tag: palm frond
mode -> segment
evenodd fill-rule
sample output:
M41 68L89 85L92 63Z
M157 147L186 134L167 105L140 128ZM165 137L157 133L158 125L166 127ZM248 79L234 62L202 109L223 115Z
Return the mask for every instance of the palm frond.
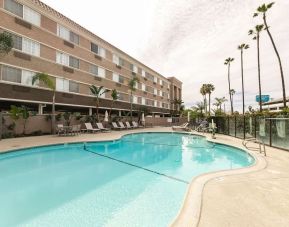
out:
M34 85L37 81L38 83L38 81L43 83L43 84L49 88L54 91L56 89L55 82L51 79L49 75L44 73L39 73L35 74L32 78L32 85Z

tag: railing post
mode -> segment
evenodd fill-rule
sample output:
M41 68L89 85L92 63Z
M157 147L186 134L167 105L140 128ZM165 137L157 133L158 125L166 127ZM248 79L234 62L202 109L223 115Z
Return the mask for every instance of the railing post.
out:
M235 137L237 137L237 120L236 122L237 117L236 116L234 117L235 123L234 121L235 125Z
M254 136L256 139L256 133L257 129L256 131L257 127L257 123L256 116L254 116Z
M271 148L272 145L272 119L269 119L269 144Z

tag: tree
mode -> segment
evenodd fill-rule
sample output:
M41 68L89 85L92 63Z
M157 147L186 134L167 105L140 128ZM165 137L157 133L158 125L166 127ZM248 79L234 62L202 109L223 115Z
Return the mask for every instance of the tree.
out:
M4 54L5 55L9 53L12 50L13 46L13 40L11 35L6 33L1 33L0 36L0 54ZM2 109L0 109L0 141L2 138Z
M230 93L232 101L232 106L234 106L234 99L233 98L236 92L234 89L230 89Z
M97 120L99 123L99 106L100 100L99 100L101 96L107 92L109 91L102 86L98 87L94 86L96 85L92 85L88 88L90 88L91 93L94 97L95 98L96 112Z
M132 113L133 97L133 92L136 91L136 86L139 81L140 80L136 77L133 77L129 82L128 84L130 92L130 117L132 122Z
M208 92L209 100L209 116L211 112L211 94L215 89L214 85L212 84L206 84L206 87L205 87L207 94Z
M207 101L206 96L207 92L206 88L206 84L203 84L201 88L200 87L200 92L203 97L203 101L205 114L207 114Z
M280 56L275 43L272 35L269 29L269 26L268 26L266 14L269 9L274 5L274 2L272 2L266 5L265 3L257 8L257 12L254 13L253 17L259 16L261 14L263 18L264 26L265 24L265 29L263 30L266 30L269 37L273 46L275 53L278 59L280 71L281 77L282 87L283 99L283 103L284 109L287 108L286 99L286 92L284 76L282 64Z
M203 115L203 111L205 108L205 106L203 102L200 102L196 103L197 104L193 107L191 108L194 110L201 113L201 115Z
M244 92L244 80L243 65L243 53L244 49L248 49L249 47L249 45L247 44L243 44L245 43L242 44L238 46L238 50L240 50L241 54L241 70L242 86L242 94L243 110L243 116L245 113L245 107Z
M257 41L257 54L258 70L258 74L259 92L259 108L261 113L262 111L262 102L261 97L262 93L261 84L261 80L260 63L260 32L264 29L264 25L263 24L259 25L256 25L254 29L255 30L249 30L248 34L250 35L254 35L252 39Z
M228 66L228 80L229 94L230 100L231 110L231 114L233 114L233 106L231 92L230 94L231 88L230 73L230 68L231 64L234 60L235 59L230 57L226 59L225 60L224 64Z
M214 105L218 108L216 109L219 109L220 112L221 110L223 102L224 103L227 101L229 101L224 97L220 98L215 98L215 103L212 105Z
M181 99L175 99L170 103L173 104L175 106L177 114L178 113L182 112L181 111L181 109L183 102Z
M11 35L7 33L4 32L0 34L0 54L7 54L12 50L13 46L13 39Z
M24 106L19 107L12 105L10 111L9 110L10 116L14 121L20 120L18 119L22 118L23 120L23 130L22 134L25 135L26 127L27 122L30 116L30 114L27 107L23 105Z
M37 74L33 76L32 81L32 85L33 85L40 82L42 83L48 88L52 91L52 116L51 121L52 127L52 133L54 136L55 132L55 104L56 92L56 88L55 83L48 74L42 73L37 73Z
M111 116L112 109L115 102L116 101L118 100L119 96L119 95L116 89L113 89L111 92L111 96L112 100L111 107L109 112L109 116Z

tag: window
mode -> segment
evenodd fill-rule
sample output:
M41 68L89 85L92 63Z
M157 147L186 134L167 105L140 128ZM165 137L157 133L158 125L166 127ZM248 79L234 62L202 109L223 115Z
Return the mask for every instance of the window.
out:
M146 87L145 84L142 84L142 90L145 91L146 91Z
M158 78L156 77L154 77L154 82L157 83Z
M124 60L116 55L114 53L113 55L113 61L116 65L123 66L124 66Z
M146 99L146 105L153 106L154 105L154 101L149 99Z
M69 92L78 93L79 93L79 84L75 82L71 81L69 81Z
M20 69L18 69L6 66L2 66L2 80L11 82L20 83L21 83L21 75L22 73Z
M105 69L102 68L95 65L90 65L90 73L94 74L95 75L100 77L105 78Z
M14 0L5 0L4 4L4 8L8 11L22 18L28 22L37 26L40 26L41 22L41 15L37 12L30 8L26 6L24 6L18 3Z
M163 81L160 79L159 81L160 85L163 85Z
M57 52L56 57L56 62L63 65L68 66L69 66L69 55L63 53Z
M154 81L154 77L150 74L146 72L146 78L151 81Z
M24 6L23 17L23 19L35 25L40 26L41 20L41 15L37 12L26 6Z
M113 73L113 81L117 82L118 83L124 83L124 78L122 76L115 73Z
M163 96L163 93L160 89L159 94L161 96Z
M79 69L79 59L76 58L72 56L69 56L69 66Z
M69 80L67 80L60 78L56 78L56 90L59 91L69 92Z
M20 4L13 0L5 0L4 4L4 8L8 11L22 18L23 18L23 5Z
M12 35L13 43L13 48L17 49L22 51L22 37L18 36L14 34L10 34Z
M5 66L3 66L2 69L2 80L16 83L20 83L24 85L31 86L32 86L32 79L35 74L34 72L23 70L11 67ZM35 87L37 84L39 83L35 83Z
M36 56L40 56L40 44L36 42L26 38L23 38L22 43L22 51L28 54Z
M142 69L142 75L144 78L146 74L145 70Z
M133 65L135 64L130 64L130 70L136 73L137 73L137 66Z
M57 35L62 38L68 41L72 42L76 44L79 44L79 35L78 35L75 33L71 31L65 27L61 25L58 24L57 29Z
M133 103L138 103L138 97L134 96L133 97Z
M74 32L70 32L70 41L76 44L79 44L79 35L75 34Z
M154 95L157 95L157 89L154 88Z
M91 43L91 51L98 55L102 57L105 57L105 49L97 45L98 44Z
M157 107L158 105L157 101L155 99L154 104L154 106Z
M142 102L141 103L142 105L146 105L146 99L142 97Z
M148 86L146 86L146 91L150 93L153 93L154 91L154 89L152 87Z

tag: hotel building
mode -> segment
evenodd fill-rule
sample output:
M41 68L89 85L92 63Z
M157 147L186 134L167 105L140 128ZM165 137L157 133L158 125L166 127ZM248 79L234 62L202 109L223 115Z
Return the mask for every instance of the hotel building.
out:
M175 107L170 102L175 99L181 99L182 83L174 77L166 78L145 65L71 20L42 2L38 0L0 0L0 32L7 32L13 36L13 48L9 55L0 55L0 106L2 110L8 110L12 104L17 105L24 104L42 113L49 113L51 110L52 92L40 83L32 86L32 78L35 73L47 73L56 84L56 111L75 111L92 114L95 108L95 101L89 90L90 85L101 86L110 91L116 89L119 94L119 99L114 105L114 110L130 111L130 94L128 83L134 77L138 77L139 81L136 85L136 89L133 93L133 111L139 111L145 107L150 113L165 116ZM112 104L111 91L101 95L100 104L100 110L110 109Z

